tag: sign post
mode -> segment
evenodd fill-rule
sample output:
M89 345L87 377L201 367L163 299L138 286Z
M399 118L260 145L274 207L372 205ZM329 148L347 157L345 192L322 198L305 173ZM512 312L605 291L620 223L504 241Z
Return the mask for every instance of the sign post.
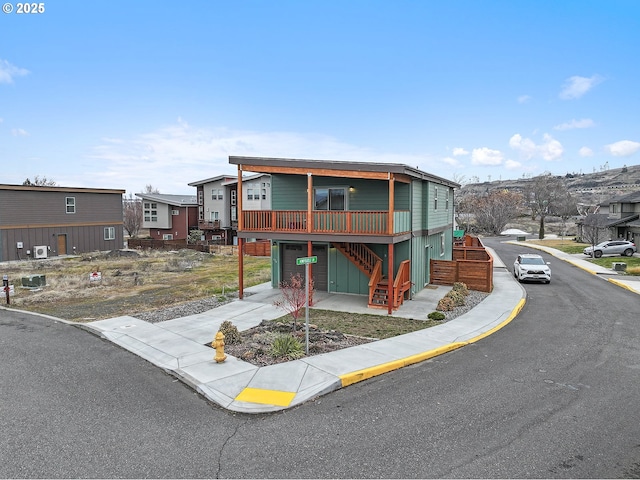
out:
M8 275L3 275L3 288L5 292L6 296L6 304L9 305L10 303L10 291Z
M306 351L307 357L309 353L309 276L310 278L309 272L310 264L317 263L317 256L312 256L310 257L300 257L296 259L296 265L305 265L305 291L306 295L305 306L305 323L306 329L305 333Z

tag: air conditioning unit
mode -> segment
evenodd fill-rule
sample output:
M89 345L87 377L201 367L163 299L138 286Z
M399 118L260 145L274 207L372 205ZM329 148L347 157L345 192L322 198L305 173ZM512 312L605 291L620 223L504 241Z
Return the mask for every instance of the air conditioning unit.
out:
M38 259L47 258L48 254L48 247L46 246L34 246L33 248L34 254L34 258Z

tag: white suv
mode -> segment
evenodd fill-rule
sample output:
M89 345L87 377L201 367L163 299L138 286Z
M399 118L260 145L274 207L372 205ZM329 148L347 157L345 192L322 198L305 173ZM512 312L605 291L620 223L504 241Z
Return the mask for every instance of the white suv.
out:
M514 262L513 273L520 283L525 280L530 280L541 281L548 284L551 278L551 271L548 265L540 255L534 254L519 254Z

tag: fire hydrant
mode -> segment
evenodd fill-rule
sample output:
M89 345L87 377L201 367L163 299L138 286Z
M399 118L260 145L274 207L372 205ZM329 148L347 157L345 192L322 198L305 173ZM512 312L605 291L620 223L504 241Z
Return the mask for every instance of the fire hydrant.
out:
M224 362L227 357L224 352L224 348L225 344L224 340L225 336L221 331L218 331L216 335L214 340L212 341L211 346L216 349L216 354L214 360L218 363Z

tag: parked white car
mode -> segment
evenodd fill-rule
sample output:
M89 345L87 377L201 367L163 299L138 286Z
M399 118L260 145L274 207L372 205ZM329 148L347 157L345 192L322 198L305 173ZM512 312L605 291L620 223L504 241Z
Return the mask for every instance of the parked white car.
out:
M583 251L584 255L592 256L599 258L603 255L613 255L632 256L637 250L635 244L631 242L622 240L612 240L600 243L593 248L591 247L586 247Z
M513 273L520 283L521 282L526 280L541 281L548 284L551 279L551 271L549 266L540 255L534 254L519 254L516 259L513 266Z

